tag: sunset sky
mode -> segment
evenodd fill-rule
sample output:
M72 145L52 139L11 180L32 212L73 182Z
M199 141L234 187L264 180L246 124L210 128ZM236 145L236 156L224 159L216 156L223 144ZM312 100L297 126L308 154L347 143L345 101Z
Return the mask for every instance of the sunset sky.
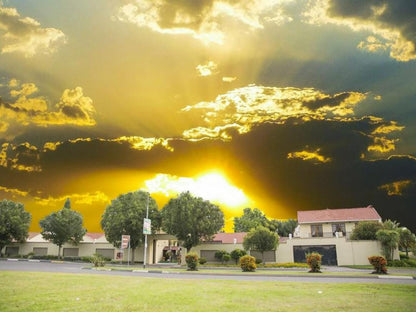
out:
M296 210L374 206L383 219L392 219L416 233L416 0L367 1L321 0L171 0L92 0L84 1L56 0L0 0L0 198L22 202L32 215L31 231L39 231L39 220L51 212L62 208L67 197L71 198L72 208L82 213L88 232L101 232L100 220L106 206L120 194L141 189L150 192L161 208L169 199L186 190L218 204L226 216L226 231L232 231L232 218L241 215L244 207L258 208L274 219L296 218Z

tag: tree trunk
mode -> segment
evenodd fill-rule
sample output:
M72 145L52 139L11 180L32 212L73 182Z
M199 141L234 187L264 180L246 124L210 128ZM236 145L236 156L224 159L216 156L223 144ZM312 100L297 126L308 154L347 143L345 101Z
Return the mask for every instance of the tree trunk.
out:
M61 259L61 245L58 245L58 259Z
M132 255L130 256L132 257L131 261L134 266L135 256L135 248L131 248Z

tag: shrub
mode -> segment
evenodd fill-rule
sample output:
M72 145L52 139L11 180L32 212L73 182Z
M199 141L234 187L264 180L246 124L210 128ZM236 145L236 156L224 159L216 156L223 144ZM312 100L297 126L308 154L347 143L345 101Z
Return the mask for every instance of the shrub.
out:
M306 256L307 265L308 264L310 268L310 273L321 273L320 269L321 267L321 265L322 255L316 252L311 252L313 253L308 253L304 256Z
M368 258L368 259L371 265L373 265L373 266L375 270L373 273L378 274L387 274L387 266L386 268L387 263L386 259L384 257L380 256L372 256Z
M231 258L230 254L226 251L224 250L220 250L215 252L215 258L220 261L222 262L220 263L228 262Z
M105 260L103 256L99 254L95 253L90 259L91 263L93 263L94 267L101 267L105 266Z
M243 256L246 255L246 251L244 250L238 249L238 248L231 251L230 255L232 259L234 259L236 264L238 264L239 259Z
M188 270L192 271L196 271L197 270L198 262L198 255L195 253L191 253L193 252L186 254L185 259L187 264Z
M200 259L199 257L199 264L203 265L203 263L204 265L207 261L205 257L201 257Z
M262 259L258 258L255 258L255 261L256 265L257 265L262 263Z
M257 267L255 262L255 258L249 255L246 255L240 258L240 266L243 272L254 272Z

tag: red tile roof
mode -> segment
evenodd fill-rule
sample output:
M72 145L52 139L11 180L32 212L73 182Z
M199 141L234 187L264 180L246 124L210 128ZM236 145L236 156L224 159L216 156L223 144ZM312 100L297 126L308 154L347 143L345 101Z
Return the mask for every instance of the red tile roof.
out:
M86 232L88 233L84 234L92 239L98 239L106 235L103 233L96 233Z
M236 240L235 243L240 244L244 241L243 240L247 233L243 232L239 233L218 233L214 235L212 243L219 243L217 242L224 244L233 244L234 242L234 240ZM211 242L206 242L209 243Z
M297 214L298 223L318 223L346 221L348 222L363 221L381 221L381 218L373 206L369 206L362 208L354 208L332 209L317 210L303 211L298 211Z

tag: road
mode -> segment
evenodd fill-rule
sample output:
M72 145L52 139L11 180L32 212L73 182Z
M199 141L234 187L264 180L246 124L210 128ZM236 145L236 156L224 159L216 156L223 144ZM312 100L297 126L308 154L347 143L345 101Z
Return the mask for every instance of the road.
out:
M373 274L367 277L345 276L327 276L316 274L309 274L293 276L294 275L258 275L236 274L222 273L219 269L218 273L204 273L202 270L197 273L187 273L186 271L176 272L150 268L146 271L140 270L134 272L130 271L108 270L101 270L85 269L86 263L58 262L60 263L48 262L24 261L12 261L0 261L0 271L54 272L55 273L88 274L96 274L143 277L150 278L198 279L211 279L251 281L266 281L309 282L332 283L371 283L394 284L401 284L416 285L416 279L412 279L408 277L389 275L379 278Z

